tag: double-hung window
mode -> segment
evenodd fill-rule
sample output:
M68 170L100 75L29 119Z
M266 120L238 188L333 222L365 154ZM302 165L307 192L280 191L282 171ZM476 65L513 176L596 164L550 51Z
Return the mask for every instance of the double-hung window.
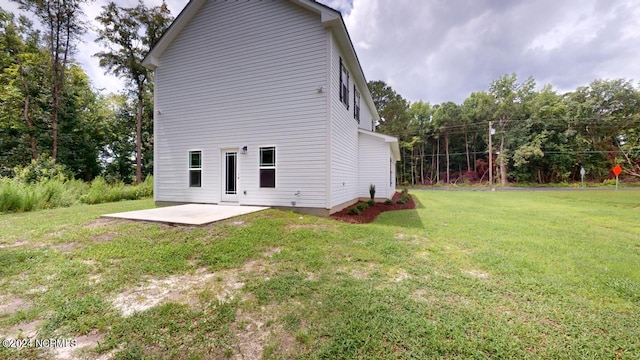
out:
M359 125L360 122L360 95L354 83L354 117Z
M259 147L259 174L260 188L276 188L276 147Z
M202 171L202 151L189 151L189 187L201 187Z
M344 103L348 110L349 107L349 74L347 69L343 62L342 58L340 56L339 60L340 68L340 75L339 77L340 87L339 91L340 95L340 101Z

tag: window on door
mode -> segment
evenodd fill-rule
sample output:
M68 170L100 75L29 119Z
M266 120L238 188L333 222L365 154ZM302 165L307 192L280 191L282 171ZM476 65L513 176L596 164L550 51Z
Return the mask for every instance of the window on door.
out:
M275 147L260 147L259 151L260 155L259 160L259 166L260 188L275 188L276 180L276 151Z
M189 151L189 187L201 187L202 167L202 156L201 151Z

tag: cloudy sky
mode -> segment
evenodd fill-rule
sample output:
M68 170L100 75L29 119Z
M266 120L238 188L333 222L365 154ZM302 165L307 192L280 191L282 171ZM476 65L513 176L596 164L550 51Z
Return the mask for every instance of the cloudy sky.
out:
M560 92L571 91L598 78L625 78L636 83L640 80L640 7L637 0L345 0L319 0L325 4L341 11L358 55L367 80L384 80L409 101L425 100L434 104L447 101L462 102L471 92L486 90L491 81L507 73L516 73L521 81L532 75L540 87L549 83ZM76 57L93 81L95 87L116 92L122 85L120 80L105 75L92 55L100 50L100 46L94 43L95 33L89 32ZM95 19L106 0L97 0L85 9L88 19ZM175 17L186 4L187 0L166 0ZM115 0L121 6L134 6L137 0ZM148 6L160 4L161 0L145 0ZM11 3L1 6L13 10L16 6Z

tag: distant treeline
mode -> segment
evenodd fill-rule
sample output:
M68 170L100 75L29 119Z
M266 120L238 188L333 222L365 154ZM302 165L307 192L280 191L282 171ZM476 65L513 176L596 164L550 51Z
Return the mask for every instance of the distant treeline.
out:
M487 182L489 178L489 140L491 131L494 182L504 185L508 182L556 183L579 181L581 168L585 168L587 180L599 182L611 177L611 168L618 163L625 169L622 177L632 180L640 178L640 92L630 81L622 79L610 80L596 80L569 93L559 95L549 84L537 92L535 80L530 78L520 84L515 74L504 76L490 83L488 91L474 92L460 104L450 102L434 105L421 101L410 103L381 80L368 83L378 111L382 118L377 131L399 138L402 157L397 173L399 184L421 184Z

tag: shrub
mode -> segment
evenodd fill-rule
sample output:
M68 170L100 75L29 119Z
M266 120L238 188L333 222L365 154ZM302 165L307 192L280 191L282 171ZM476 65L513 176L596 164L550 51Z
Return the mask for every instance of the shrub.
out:
M408 195L408 190L409 189L405 188L401 191L401 195Z
M348 214L353 215L357 215L361 214L361 210L357 207L359 206L354 206L350 208L349 208L347 212Z
M21 190L16 182L10 179L6 178L2 178L0 181L0 212L17 211L22 209L22 195Z
M370 207L376 206L375 205L375 201L372 199L371 199L367 201L367 205Z
M376 188L374 184L370 184L369 189L370 196L371 200L373 200L375 196Z
M361 212L367 209L370 206L366 203L358 203L356 206Z
M16 167L14 170L16 179L24 183L31 184L47 180L56 180L63 182L72 177L70 171L64 166L54 161L50 156L42 155L36 160L32 160L30 164L25 167Z
M384 204L389 205L393 205L393 201L390 199L386 199L384 203Z

